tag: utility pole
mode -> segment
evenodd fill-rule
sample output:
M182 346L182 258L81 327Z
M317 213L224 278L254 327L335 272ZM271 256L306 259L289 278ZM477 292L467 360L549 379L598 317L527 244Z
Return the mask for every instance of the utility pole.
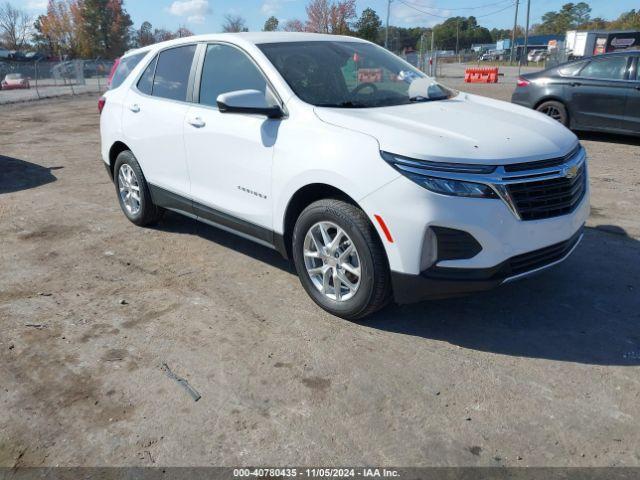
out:
M529 34L530 16L531 0L527 0L527 4L526 25L524 43L524 64L528 66L528 40Z
M514 56L516 49L515 41L516 39L516 34L518 14L519 4L519 0L516 0L515 6L515 10L514 25L512 32L511 46L510 59L510 64L513 64Z
M456 48L455 52L457 56L459 52L459 17L456 17Z
M388 0L387 11L386 23L385 34L385 41L384 45L386 49L388 49L388 45L389 25L390 11L391 1L393 0Z

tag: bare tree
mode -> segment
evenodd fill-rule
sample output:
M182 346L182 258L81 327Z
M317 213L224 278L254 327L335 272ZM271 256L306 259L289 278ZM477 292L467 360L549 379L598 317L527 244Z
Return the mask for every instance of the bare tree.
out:
M289 32L304 32L305 30L305 26L303 22L297 19L291 19L286 22L283 28L284 31Z
M172 32L169 31L164 28L158 28L154 30L153 38L155 43L171 40L175 39L176 35Z
M225 21L223 25L223 32L244 32L248 31L245 20L242 16L229 14L225 16Z
M313 0L306 6L307 18L306 30L317 33L346 34L350 33L350 23L356 19L356 0Z
M339 0L331 5L330 9L329 20L330 30L332 34L345 35L350 33L350 25L356 18L356 0Z
M308 16L306 27L307 31L318 33L330 33L330 21L332 5L329 2L329 0L312 0L306 7L307 16Z
M30 36L32 32L33 19L25 11L12 6L8 1L4 5L0 5L0 41L6 49L13 50L19 50L27 45Z
M183 26L182 26L180 27L179 27L175 34L177 38L182 38L192 36L195 34L192 31L187 28Z

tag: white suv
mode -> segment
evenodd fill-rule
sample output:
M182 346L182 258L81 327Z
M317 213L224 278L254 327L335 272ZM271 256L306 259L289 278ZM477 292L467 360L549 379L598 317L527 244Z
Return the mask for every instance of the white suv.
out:
M293 261L304 289L320 307L343 318L358 319L378 310L392 298L400 303L457 295L487 289L539 271L565 259L579 243L583 225L589 213L587 170L584 150L570 131L543 114L510 104L447 89L386 50L356 38L300 33L245 33L188 37L129 52L122 58L110 89L100 101L102 157L114 182L123 213L137 226L156 222L165 209L176 211L278 250Z

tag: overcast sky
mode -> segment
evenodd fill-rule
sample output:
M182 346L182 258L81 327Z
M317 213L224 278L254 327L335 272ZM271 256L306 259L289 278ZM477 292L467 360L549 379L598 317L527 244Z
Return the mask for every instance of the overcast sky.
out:
M282 21L293 18L306 19L305 8L308 0L125 0L125 7L138 27L144 20L149 21L156 27L162 27L172 30L184 25L196 33L210 33L220 31L225 14L236 14L244 16L250 30L260 30L268 16L274 15ZM515 9L513 0L393 0L391 6L391 24L402 26L429 26L441 22L443 17L458 15L464 16L475 15L482 26L504 28L511 28ZM640 7L639 0L591 0L592 15L612 19L618 17L621 12ZM545 12L558 9L566 1L556 0L531 0L532 23L537 23ZM387 0L357 0L359 15L364 8L371 7L376 11L384 23L386 16ZM12 4L28 9L34 16L45 12L47 0L9 0ZM519 24L524 25L525 20L526 0L521 0Z

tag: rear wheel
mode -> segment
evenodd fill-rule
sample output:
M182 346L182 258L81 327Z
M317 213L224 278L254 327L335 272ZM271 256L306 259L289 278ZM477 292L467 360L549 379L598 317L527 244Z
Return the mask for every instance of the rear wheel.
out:
M365 317L385 306L389 302L391 291L389 269L382 245L373 226L363 211L353 205L339 200L328 199L315 202L307 207L300 215L294 228L292 245L293 257L297 272L303 286L312 299L326 311L342 318L353 320Z
M550 117L564 125L564 126L568 126L568 113L565 105L560 102L556 101L547 101L539 105L536 110Z
M114 181L118 198L122 211L129 220L135 224L141 226L149 225L158 221L162 217L163 210L155 205L153 203L149 189L146 180L138 163L131 151L123 151L117 157L114 168Z

